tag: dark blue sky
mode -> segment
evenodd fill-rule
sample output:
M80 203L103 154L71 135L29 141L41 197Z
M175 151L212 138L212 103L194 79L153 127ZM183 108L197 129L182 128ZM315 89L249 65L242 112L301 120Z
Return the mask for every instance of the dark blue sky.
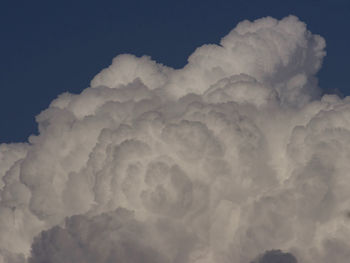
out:
M327 56L319 76L321 88L328 91L337 90L346 95L350 95L350 87L348 79L350 72L350 0L296 0L292 1L270 0L231 0L199 1L195 0L181 1L101 1L6 1L2 0L0 6L0 29L1 34L0 51L0 76L1 98L0 107L0 142L10 142L25 141L29 135L36 132L35 116L47 107L51 101L61 93L66 91L78 93L88 86L91 79L102 69L109 65L113 57L122 53L131 53L139 56L146 54L159 62L172 67L179 68L186 64L186 59L198 46L208 43L216 43L242 20L247 19L252 20L266 16L281 18L290 14L294 14L307 23L309 30L323 36L327 43Z

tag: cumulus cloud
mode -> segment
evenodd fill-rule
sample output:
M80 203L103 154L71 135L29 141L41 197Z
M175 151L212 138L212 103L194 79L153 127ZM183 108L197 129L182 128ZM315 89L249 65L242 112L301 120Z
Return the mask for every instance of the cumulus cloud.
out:
M91 86L79 94L64 93L52 102L49 107L37 116L39 135L30 137L28 143L0 144L0 262L124 262L239 263L258 262L309 263L348 262L350 242L350 178L349 174L350 138L350 100L332 95L321 96L315 75L321 67L325 45L323 38L308 31L305 24L292 15L279 21L268 17L251 22L243 21L216 45L205 45L197 49L189 58L185 68L176 70L157 63L146 56L139 58L132 55L121 55L115 58L110 67L101 71L91 82Z

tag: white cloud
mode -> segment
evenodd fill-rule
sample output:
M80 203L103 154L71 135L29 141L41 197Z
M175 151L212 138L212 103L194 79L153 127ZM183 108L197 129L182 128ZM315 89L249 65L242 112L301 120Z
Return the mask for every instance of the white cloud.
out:
M0 262L59 262L107 262L118 260L124 262L240 262L263 262L268 257L289 262L348 262L349 255L346 248L350 246L349 204L350 108L349 99L328 95L321 98L315 75L321 66L325 45L323 38L310 33L296 17L290 16L279 21L272 18L264 18L252 22L244 21L222 39L220 45L206 45L199 48L189 57L189 62L183 69L175 70L156 63L148 57L118 56L109 68L104 70L93 79L90 87L78 95L66 93L61 95L37 117L40 135L30 137L28 144L0 145L0 175L3 179L0 195Z

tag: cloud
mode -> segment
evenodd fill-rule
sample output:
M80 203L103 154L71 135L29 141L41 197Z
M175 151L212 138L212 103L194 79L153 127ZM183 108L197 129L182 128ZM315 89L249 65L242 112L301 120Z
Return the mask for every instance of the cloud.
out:
M292 15L279 21L268 17L251 22L243 21L216 45L205 45L197 49L189 58L185 68L176 70L157 63L146 56L140 58L130 55L121 55L115 58L110 67L101 71L81 94L64 93L52 102L49 107L36 117L40 134L31 136L28 143L0 144L0 262L171 262L192 263L221 262L265 262L270 259L285 262L348 262L350 241L349 208L350 105L349 98L340 98L335 95L321 96L315 75L321 67L325 45L323 38L308 31L305 24Z
M289 253L283 253L282 251L278 250L270 250L272 251L267 251L257 260L251 263L297 263L297 261L293 255Z
M137 222L133 217L133 213L123 209L118 209L115 211L101 214L91 218L81 215L74 216L66 220L65 228L57 226L47 231L43 231L39 236L35 238L32 247L32 255L29 262L96 262L166 262L166 259L161 257L157 251L152 246L148 228L144 225Z

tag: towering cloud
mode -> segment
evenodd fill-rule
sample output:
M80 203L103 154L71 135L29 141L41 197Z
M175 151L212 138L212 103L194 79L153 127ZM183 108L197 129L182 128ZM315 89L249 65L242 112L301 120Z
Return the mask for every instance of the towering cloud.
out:
M111 66L99 73L91 82L91 87L77 95L66 93L59 96L47 109L37 116L40 134L29 138L29 143L0 144L0 262L59 263L73 262L232 263L266 262L301 263L348 263L350 256L350 161L350 100L332 95L321 96L315 75L320 68L325 52L325 42L321 36L311 34L303 23L292 15L279 21L271 18L242 22L216 45L204 45L194 52L183 69L176 70L157 63L145 56L121 55L115 58Z

